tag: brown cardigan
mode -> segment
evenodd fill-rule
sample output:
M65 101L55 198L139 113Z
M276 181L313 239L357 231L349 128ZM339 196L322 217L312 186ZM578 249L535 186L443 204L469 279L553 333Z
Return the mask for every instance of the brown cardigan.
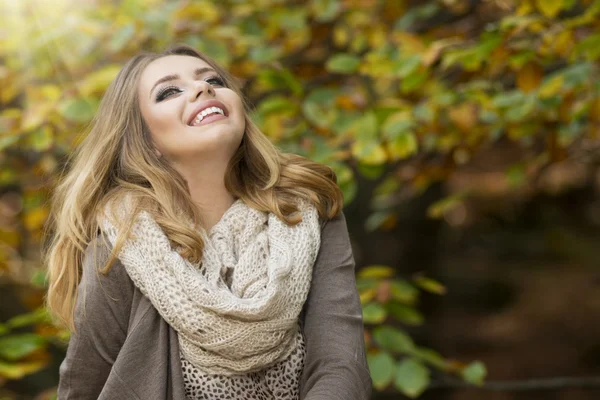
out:
M177 333L159 314L148 299L135 286L118 260L107 275L98 273L98 266L102 266L109 254L109 249L96 240L89 245L84 256L83 274L79 289L75 313L76 333L72 334L65 359L61 365L58 399L157 400L185 400L183 377L180 363ZM365 355L361 308L355 282L355 266L344 214L340 213L337 217L323 224L320 250L314 266L310 291L302 313L307 352L300 382L300 398L307 400L363 400L371 398L371 381Z

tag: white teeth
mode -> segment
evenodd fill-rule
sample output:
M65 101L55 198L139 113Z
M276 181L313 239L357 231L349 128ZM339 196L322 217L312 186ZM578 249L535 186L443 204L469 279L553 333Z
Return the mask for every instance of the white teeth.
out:
M217 107L208 107L201 112L197 114L196 118L193 121L191 125L193 126L198 124L207 116L214 113L218 113L224 116L224 112L221 108Z

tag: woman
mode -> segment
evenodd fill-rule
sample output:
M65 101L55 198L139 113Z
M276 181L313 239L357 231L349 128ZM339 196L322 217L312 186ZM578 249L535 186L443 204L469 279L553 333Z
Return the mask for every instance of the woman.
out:
M178 46L160 54L140 54L127 63L108 88L88 135L79 147L69 171L56 190L53 202L54 234L47 253L50 285L46 300L49 308L72 332L66 357L60 368L58 399L368 399L372 387L365 358L361 310L355 285L353 257L343 212L341 194L331 168L295 155L280 153L249 119L248 108L234 79L207 56L187 46Z

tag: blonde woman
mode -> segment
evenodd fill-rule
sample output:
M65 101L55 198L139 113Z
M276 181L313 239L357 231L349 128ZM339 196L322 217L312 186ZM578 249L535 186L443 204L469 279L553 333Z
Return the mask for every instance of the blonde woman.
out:
M53 198L52 238L46 254L50 287L46 298L49 309L72 333L66 356L60 368L58 399L287 399L369 399L371 383L365 357L361 309L355 285L354 262L335 174L330 168L296 155L280 153L249 119L248 108L234 79L207 56L187 46L178 46L159 54L140 54L129 61L108 88L88 135L79 147Z

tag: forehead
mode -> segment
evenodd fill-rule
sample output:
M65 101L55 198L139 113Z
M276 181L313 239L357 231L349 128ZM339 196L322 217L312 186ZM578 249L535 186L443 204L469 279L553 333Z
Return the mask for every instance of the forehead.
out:
M178 75L183 78L187 77L193 77L194 71L199 68L208 67L212 68L210 65L200 58L184 55L167 55L152 61L143 71L140 78L139 87L141 91L149 91L156 81L168 75Z

